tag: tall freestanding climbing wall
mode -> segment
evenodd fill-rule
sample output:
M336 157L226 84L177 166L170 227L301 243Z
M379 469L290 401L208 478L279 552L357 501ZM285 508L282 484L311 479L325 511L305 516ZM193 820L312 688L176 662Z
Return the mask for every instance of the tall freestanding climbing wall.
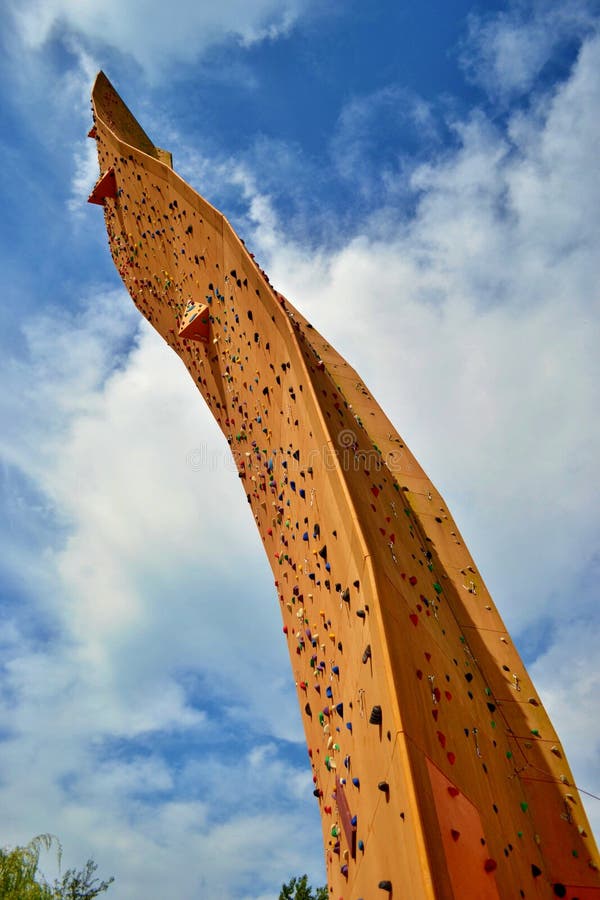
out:
M137 307L181 358L226 437L273 572L313 773L314 793L321 812L329 891L334 900L367 900L388 895L404 900L505 900L558 897L600 900L598 855L562 746L444 501L358 376L335 350L270 283L225 218L173 172L170 154L154 146L101 72L93 88L94 125L101 175L89 200L103 206L112 258Z

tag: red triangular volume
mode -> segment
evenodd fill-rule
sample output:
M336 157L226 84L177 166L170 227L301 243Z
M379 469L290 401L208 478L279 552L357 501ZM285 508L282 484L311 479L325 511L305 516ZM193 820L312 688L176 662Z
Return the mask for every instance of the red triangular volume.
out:
M90 129L87 135L88 138L92 138L95 139L97 135L97 131L94 123Z
M99 205L104 205L104 200L107 198L115 199L117 195L117 189L114 169L111 167L102 175L94 187L87 202Z
M182 317L179 330L179 336L190 340L203 341L207 341L209 336L209 306L193 301L189 301Z

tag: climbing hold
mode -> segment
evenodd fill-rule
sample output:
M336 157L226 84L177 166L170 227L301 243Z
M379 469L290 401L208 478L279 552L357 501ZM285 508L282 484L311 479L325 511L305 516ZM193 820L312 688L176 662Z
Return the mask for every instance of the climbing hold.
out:
M553 889L555 896L563 898L567 895L567 890L564 884L560 883L553 884Z
M542 873L542 871L537 865L533 864L532 863L531 868L532 876L535 878L539 877Z
M362 661L364 665L369 659L370 659L372 654L371 651L371 646L372 645L368 644L365 649L362 656Z
M460 836L460 832L459 831L455 829L451 829L451 833L452 839L456 842Z
M90 195L87 202L99 205L104 205L104 200L108 198L113 199L117 197L117 189L114 169L111 167L99 178Z
M358 777L353 777L352 780L353 785L358 788L360 787L360 781Z
M378 784L378 789L384 793L388 793L389 791L389 783L386 781L380 781Z
M377 725L382 723L382 710L380 705L374 705L371 711L369 719L370 724L373 724Z
M378 885L379 889L383 890L389 893L393 892L392 891L392 885L391 881L387 880L381 880Z
M497 862L493 859L489 858L485 860L484 866L484 870L489 873L494 871L497 867Z
M364 851L364 841L361 839L359 839L357 845L359 850L362 852Z

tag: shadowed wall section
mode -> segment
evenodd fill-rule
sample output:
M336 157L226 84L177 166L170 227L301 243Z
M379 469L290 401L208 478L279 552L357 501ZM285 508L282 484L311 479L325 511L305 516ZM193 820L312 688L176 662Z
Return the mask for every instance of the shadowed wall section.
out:
M170 154L154 146L101 72L93 88L94 125L90 134L97 142L101 176L89 200L103 206L113 260L136 306L183 361L228 442L272 569L313 771L314 791L321 813L330 895L338 900L368 900L380 896L444 900L565 897L571 900L600 900L597 852L561 744L445 503L355 371L270 283L224 217L174 173Z

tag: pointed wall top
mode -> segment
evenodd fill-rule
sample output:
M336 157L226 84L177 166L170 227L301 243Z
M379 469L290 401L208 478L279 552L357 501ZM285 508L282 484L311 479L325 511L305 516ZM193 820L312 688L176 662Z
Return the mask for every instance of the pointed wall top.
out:
M92 90L92 101L95 117L110 129L117 138L151 156L172 167L171 155L166 151L156 147L137 121L103 71L98 72Z

